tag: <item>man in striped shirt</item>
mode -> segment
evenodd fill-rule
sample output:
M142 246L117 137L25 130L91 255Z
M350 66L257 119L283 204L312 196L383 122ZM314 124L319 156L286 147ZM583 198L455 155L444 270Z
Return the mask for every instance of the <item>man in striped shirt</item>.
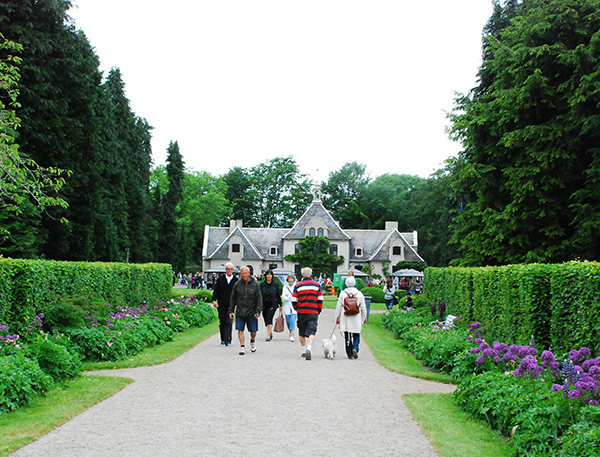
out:
M321 313L323 304L323 292L319 283L311 279L312 273L312 268L306 267L301 270L303 279L294 287L292 298L292 304L298 315L298 320L297 324L302 348L302 356L307 360L311 360L311 352L317 328L319 314Z

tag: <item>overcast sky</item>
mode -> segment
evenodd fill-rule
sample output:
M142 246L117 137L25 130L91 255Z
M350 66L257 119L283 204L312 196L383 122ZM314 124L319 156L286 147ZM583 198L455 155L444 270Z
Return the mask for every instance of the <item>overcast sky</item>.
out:
M444 160L458 152L460 146L450 141L444 129L448 124L444 111L452 110L455 91L466 93L476 84L476 73L481 61L481 31L493 9L489 0L440 0L418 1L390 0L210 0L73 0L75 7L69 12L77 27L84 30L99 57L105 74L113 67L120 67L133 112L153 125L153 155L155 165L164 164L169 141L178 141L187 168L222 175L234 166L249 167L276 157L294 156L302 172L325 181L330 172L353 160L366 165L372 179L385 173L411 174L426 177L441 167Z

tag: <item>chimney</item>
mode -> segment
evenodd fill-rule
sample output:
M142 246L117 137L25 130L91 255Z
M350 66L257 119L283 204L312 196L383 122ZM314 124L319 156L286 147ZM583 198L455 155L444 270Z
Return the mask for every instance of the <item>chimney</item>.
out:
M390 231L395 229L398 230L398 222L396 221L386 221L385 224L385 229L386 231Z
M243 220L241 219L237 219L239 220L230 220L229 234L230 233L232 233L235 229L237 227L242 228L243 224Z

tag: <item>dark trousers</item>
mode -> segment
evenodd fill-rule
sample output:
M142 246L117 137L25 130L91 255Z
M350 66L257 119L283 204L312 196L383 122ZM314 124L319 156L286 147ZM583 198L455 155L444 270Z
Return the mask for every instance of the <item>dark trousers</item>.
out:
M220 331L221 341L227 344L231 344L232 340L232 321L229 316L229 309L228 305L223 303L219 303L218 309L218 313L220 322Z
M360 334L356 333L344 332L345 340L345 347L348 358L353 358L353 349L359 350L360 338Z

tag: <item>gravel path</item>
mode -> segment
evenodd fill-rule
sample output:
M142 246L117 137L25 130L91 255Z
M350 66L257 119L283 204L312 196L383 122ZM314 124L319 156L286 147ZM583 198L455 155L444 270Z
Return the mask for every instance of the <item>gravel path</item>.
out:
M324 310L321 316L312 362L300 357L300 344L288 342L287 332L276 334L272 342L265 342L266 333L262 324L257 337L258 352L239 356L237 344L232 348L222 347L217 334L170 363L152 367L94 372L98 374L134 378L134 383L35 442L12 454L16 456L235 456L239 455L252 456L405 456L426 457L438 455L402 401L401 394L420 392L452 392L454 386L419 380L390 372L379 365L363 340L359 359L347 360L338 331L338 354L334 361L324 359L320 344L321 339L329 336L334 324L334 310Z

